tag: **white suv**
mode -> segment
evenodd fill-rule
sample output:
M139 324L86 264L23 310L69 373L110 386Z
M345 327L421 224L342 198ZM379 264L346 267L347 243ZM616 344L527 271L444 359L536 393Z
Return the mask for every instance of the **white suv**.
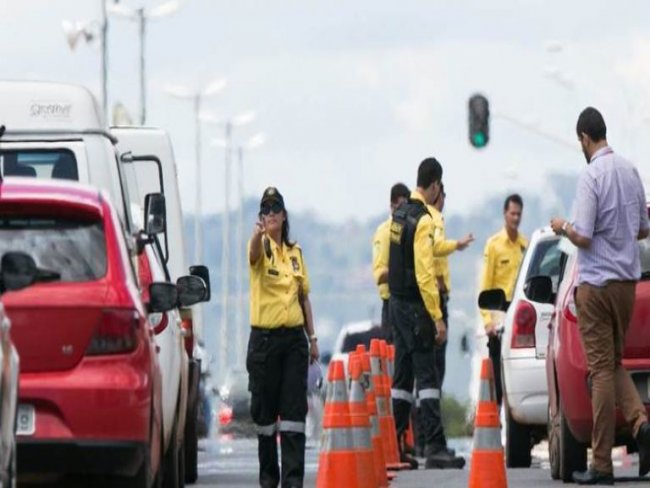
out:
M506 460L508 468L531 467L531 448L546 435L548 416L548 399L545 362L548 339L548 328L553 312L553 305L533 301L526 296L526 286L534 276L549 276L553 283L553 295L557 293L561 254L558 244L560 240L548 226L534 232L522 263L516 283L512 301L505 316L503 324L502 347L503 408L505 416Z

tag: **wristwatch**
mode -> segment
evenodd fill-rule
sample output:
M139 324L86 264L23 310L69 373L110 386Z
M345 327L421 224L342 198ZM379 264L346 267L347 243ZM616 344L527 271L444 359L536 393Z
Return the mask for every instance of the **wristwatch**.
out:
M561 228L562 230L563 235L567 236L567 230L569 225L570 225L568 221L565 221Z
M309 335L309 340L310 342L314 341L312 342L317 342L318 338L315 334L310 336Z

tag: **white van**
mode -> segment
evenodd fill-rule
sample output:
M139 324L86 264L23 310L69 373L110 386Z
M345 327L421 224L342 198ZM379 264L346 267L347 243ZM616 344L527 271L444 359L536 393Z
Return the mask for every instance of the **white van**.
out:
M110 133L118 139L117 146L122 160L136 160L127 167L125 174L132 202L142 204L145 195L162 191L165 195L167 215L167 240L164 244L167 256L166 264L173 282L189 272L186 264L183 219L177 176L177 169L171 141L166 131L157 128L143 127L112 127ZM188 310L182 310L183 326L185 336L185 346L189 359L185 434L177 438L185 440L185 469L187 482L195 482L198 475L198 439L196 425L199 394L200 359L196 356L194 336L202 330L197 305ZM205 280L209 290L209 277L205 267L200 275ZM159 183L159 170L162 171L163 189ZM190 269L191 273L202 266L195 266Z
M102 111L93 95L84 87L60 83L21 81L0 81L0 126L5 126L0 131L0 172L3 176L20 176L74 180L93 185L109 193L127 231L133 231L129 212L127 188L122 183L122 174L115 146L116 140L108 131L103 121Z

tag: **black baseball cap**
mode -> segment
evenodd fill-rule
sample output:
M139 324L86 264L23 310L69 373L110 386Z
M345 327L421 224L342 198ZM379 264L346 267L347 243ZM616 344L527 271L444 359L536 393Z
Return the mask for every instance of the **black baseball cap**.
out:
M279 203L284 209L284 201L283 197L276 187L269 187L265 189L265 190L261 199L260 206L261 208L266 204L271 204L275 202Z

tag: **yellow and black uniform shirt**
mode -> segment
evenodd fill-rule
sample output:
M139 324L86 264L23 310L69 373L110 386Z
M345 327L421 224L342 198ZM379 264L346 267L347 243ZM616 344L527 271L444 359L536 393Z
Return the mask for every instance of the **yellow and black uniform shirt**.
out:
M481 291L492 289L502 289L505 293L507 301L511 301L517 276L525 251L528 246L528 240L520 233L514 242L510 239L506 230L502 230L488 239L485 247L483 269L480 286ZM485 326L492 321L492 314L486 310L482 310L481 313Z
M436 277L442 277L448 294L451 290L450 271L448 260L448 256L457 250L458 246L456 240L447 240L445 234L445 225L444 218L439 210L433 206L427 206L432 217L434 226L434 270Z
M378 282L382 273L388 270L390 249L390 226L392 221L392 217L390 217L379 225L373 238L373 276L378 287L379 295L382 300L386 300L390 298L389 286L387 282L380 284Z
M250 282L250 321L252 326L271 329L283 326L287 327L302 326L305 320L299 298L300 290L306 296L310 290L310 284L307 271L300 246L296 243L292 248L283 243L280 247L265 234L262 239L262 255L255 264L249 264ZM250 253L250 240L247 246Z

